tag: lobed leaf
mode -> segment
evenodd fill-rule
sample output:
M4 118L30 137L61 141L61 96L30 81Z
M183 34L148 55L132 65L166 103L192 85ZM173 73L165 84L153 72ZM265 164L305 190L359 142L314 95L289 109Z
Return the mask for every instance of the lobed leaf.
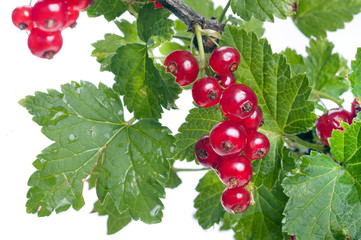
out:
M259 20L264 21L268 21L273 22L275 16L281 19L285 19L289 16L295 14L295 10L291 4L297 4L297 1L291 0L256 0L258 1L250 0L232 0L231 5L232 11L244 20L249 21L252 16Z
M162 42L170 40L173 36L174 32L172 28L175 23L171 20L167 18L172 14L168 11L166 11L162 8L155 9L154 2L150 4L146 4L140 9L139 14L137 21L137 28L139 37L142 41L146 43L148 47L154 47L158 46Z
M101 202L112 200L106 203L106 209L110 208L107 203L115 205L119 213L129 212L129 216L135 220L140 219L147 223L156 223L161 220L163 205L160 199L165 197L164 188L170 177L170 160L173 156L174 146L174 138L170 133L169 129L161 126L157 121L150 119L141 120L133 125L129 122L124 122L123 107L118 95L111 89L100 83L98 88L89 82L74 83L62 85L62 92L51 90L46 93L38 92L33 96L27 97L20 102L34 116L33 120L43 127L42 132L54 143L42 151L34 163L36 170L30 178L28 183L30 188L27 195L29 199L26 205L28 213L36 213L40 216L49 216L53 211L62 212L72 206L75 210L79 210L84 204L82 193L84 180L91 174L90 187L96 186L97 194Z
M316 238L329 239L357 239L361 234L361 223L360 219L361 211L361 179L360 168L361 164L360 159L361 153L360 149L361 141L361 123L355 123L350 126L343 124L345 131L334 131L330 140L331 152L335 160L323 154L312 152L310 156L304 156L300 158L298 171L284 179L283 184L286 193L290 198L285 210L285 221L284 230L291 234L297 235L297 239L312 239Z
M293 18L294 22L301 32L308 37L315 36L313 37L322 38L326 37L326 31L335 31L344 28L344 23L349 22L353 19L353 15L355 15L361 11L361 1L357 0L317 0L319 1L311 0L303 0L299 2L299 8L296 15Z
M141 44L127 44L127 45L120 47L112 59L111 70L115 75L115 87L121 95L124 95L124 102L130 112L134 112L134 116L138 119L145 118L152 118L159 119L163 111L162 107L167 109L176 108L175 101L182 89L180 87L175 81L175 77L171 74L166 72L165 67L155 64L153 60L148 55L146 46Z

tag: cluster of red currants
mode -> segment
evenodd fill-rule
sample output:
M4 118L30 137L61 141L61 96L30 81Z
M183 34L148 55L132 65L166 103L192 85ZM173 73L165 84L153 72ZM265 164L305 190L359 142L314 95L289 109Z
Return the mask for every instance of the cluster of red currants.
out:
M356 117L357 113L361 111L361 108L359 104L357 99L355 98L352 104L351 108L351 112L341 108L336 108L328 110L328 111L318 118L315 124L316 127L316 131L317 135L322 142L327 146L329 146L328 138L330 138L333 130L335 129L339 130L343 130L343 129L340 124L343 122L350 124L352 123L354 117Z
M227 187L222 195L221 201L223 206L228 212L236 214L245 211L248 207L250 203L250 194L245 188L251 179L252 175L252 170L251 161L257 159L263 158L268 152L270 147L270 143L266 135L256 131L263 123L263 116L262 111L258 104L257 98L255 92L249 87L243 84L236 84L235 75L232 73L237 69L240 62L240 53L234 48L225 46L216 48L212 53L209 59L209 65L216 75L214 78L208 77L197 80L192 87L192 93L194 101L201 107L211 107L218 103L223 114L228 120L220 122L214 126L209 135L202 136L195 145L195 156L198 162L204 166L215 170L220 179ZM168 55L163 65L167 66L167 71L172 73L177 77L176 80L182 87L194 82L198 75L199 69L198 63L195 57L187 51L177 50Z
M83 10L88 7L90 0L40 0L33 6L23 6L15 8L12 14L12 20L15 26L21 29L30 31L28 39L28 47L33 54L41 58L52 59L55 54L59 52L62 46L63 42L61 31L69 27L73 29L76 25L76 21L79 16L79 11Z

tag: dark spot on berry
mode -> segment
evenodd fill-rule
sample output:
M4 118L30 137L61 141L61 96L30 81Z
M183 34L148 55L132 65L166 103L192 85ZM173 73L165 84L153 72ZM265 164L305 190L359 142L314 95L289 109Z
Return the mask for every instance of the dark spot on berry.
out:
M73 29L77 26L77 22L76 21L69 26L72 30Z
M235 62L231 64L229 68L229 71L233 72L237 70L238 66L238 63Z
M53 58L55 54L55 52L53 51L48 51L46 52L45 52L43 56L45 57L43 58L49 59L53 59Z
M233 177L229 179L229 188L232 188L237 186L238 182L239 181L235 178Z
M19 29L23 30L27 28L28 26L28 25L24 23L20 23L18 27L19 27Z
M242 107L242 111L243 113L247 113L252 111L252 103L249 101L245 101L247 102L243 103Z
M208 94L208 99L210 100L214 100L218 98L218 93L212 89L211 89Z
M45 20L45 27L48 28L53 28L55 25L55 21L52 19L49 19Z
M171 72L172 74L176 74L178 69L177 70L177 66L175 62L169 62L169 65L168 63L167 68L168 72Z
M242 207L240 206L236 206L231 210L235 213L233 214L237 214L242 213Z
M222 150L225 152L230 152L233 148L233 144L229 141L225 142L222 144Z
M264 121L265 120L261 119L259 126L260 127L264 125Z
M203 149L199 149L197 152L197 156L201 158L202 159L209 157L208 156L207 151Z
M265 153L265 149L262 148L258 150L257 151L256 153L257 157L262 158L263 157Z

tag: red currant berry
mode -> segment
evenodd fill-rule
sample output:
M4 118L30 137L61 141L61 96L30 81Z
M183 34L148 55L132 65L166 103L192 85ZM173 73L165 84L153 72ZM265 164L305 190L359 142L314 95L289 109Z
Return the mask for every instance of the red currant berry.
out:
M241 187L247 185L251 179L252 175L252 167L249 159L242 155L230 158L223 158L219 163L217 169L217 173L220 179L226 186L230 188L237 187Z
M50 32L45 32L39 29L35 28L34 27L30 33L28 40L28 46L31 52L35 55L41 58L43 58L52 59L55 54L58 53L62 46L63 40L60 31Z
M261 109L258 105L255 111L254 111L252 115L248 117L243 119L240 121L246 130L247 131L254 131L258 129L258 127L263 126L264 123L263 118L263 114Z
M214 150L218 155L225 156L236 155L242 152L246 143L246 134L244 129L240 123L229 120L220 122L213 127L210 133L210 141L211 145Z
M229 188L225 189L223 193L222 192L221 202L226 211L234 214L238 214L244 212L249 207L250 203L250 195L248 191L243 187L236 187L234 188Z
M176 81L179 85L184 86L188 85L196 80L197 77L199 72L199 66L196 58L190 53L186 51L182 50L176 50L169 54L166 58L163 65L167 66L167 72L171 72L175 77L176 75Z
M289 235L290 239L292 240L296 240L296 236L292 235L293 236Z
M361 109L361 108L359 103L357 99L358 98L355 98L351 106L351 115L354 117L356 117L359 111L360 113Z
M40 0L33 6L32 11L32 18L35 23L37 28L41 30L50 32L59 30L65 25L67 18L67 5L64 0Z
M319 138L325 145L329 146L328 140L331 136L333 130L336 129L343 130L343 129L340 125L341 121L346 123L351 124L352 122L353 117L350 112L340 108L335 108L337 109L332 109L318 118L315 124L316 128L316 132Z
M219 83L223 88L226 88L236 83L236 79L234 74L232 73L229 75L223 76L216 74L214 77Z
M247 132L247 141L246 145L244 149L244 153L249 159L253 160L263 158L268 152L270 148L270 143L268 137L263 134L259 132Z
M90 0L65 0L65 1L67 4L69 8L69 9L74 10L80 11L86 9L88 7Z
M32 29L34 25L32 20L31 13L32 7L30 6L22 6L14 9L12 13L12 20L15 26L22 30L30 30Z
M230 74L236 70L237 70L238 66L240 62L240 55L238 51L234 48L233 47L223 46L224 47L219 47L214 50L211 55L209 61L209 65L216 74L224 76Z
M235 84L230 86L224 90L219 103L221 109L224 115L228 118L235 121L239 121L252 115L257 107L257 98L255 92L249 87L243 84Z
M151 2L155 2L155 9L164 7L155 0L150 0Z
M68 9L67 16L68 14L67 20L65 24L62 29L65 29L69 27L73 29L74 28L75 28L77 24L76 20L77 20L79 16L79 12L78 10L74 10Z
M192 95L194 100L196 104L202 107L209 107L213 106L218 103L222 93L222 89L221 88L216 80L212 78L207 77L198 80L193 84L192 89Z
M198 162L204 166L208 168L216 168L216 167L221 159L221 158L212 148L210 144L209 137L209 135L205 135L199 139L195 145L195 156Z

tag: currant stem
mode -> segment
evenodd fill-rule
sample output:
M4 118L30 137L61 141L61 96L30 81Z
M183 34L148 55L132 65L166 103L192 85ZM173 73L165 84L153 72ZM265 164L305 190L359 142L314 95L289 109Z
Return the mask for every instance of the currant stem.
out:
M135 18L138 18L138 14L135 10L131 4L128 6L128 11L133 14Z
M214 44L218 47L220 47L220 46L211 36L207 35L206 35L213 43Z
M340 99L332 96L326 93L313 89L311 93L317 98L319 99L322 98L330 100L334 102L341 108L343 107L342 104L345 101L342 99Z
M231 3L231 0L229 0L227 4L223 10L219 18L219 22L222 22L225 16L225 15L229 8Z
M308 148L321 152L323 152L325 149L324 145L321 145L312 143L305 141L298 137L294 135L286 134L284 134L284 137L288 138L288 139L293 141Z
M200 56L202 69L204 69L208 77L212 77L207 66L205 54L203 44L202 34L200 30L201 30L201 28L199 24L196 24L194 27L197 40L199 53Z
M173 168L175 172L187 172L202 171L209 170L209 168Z

